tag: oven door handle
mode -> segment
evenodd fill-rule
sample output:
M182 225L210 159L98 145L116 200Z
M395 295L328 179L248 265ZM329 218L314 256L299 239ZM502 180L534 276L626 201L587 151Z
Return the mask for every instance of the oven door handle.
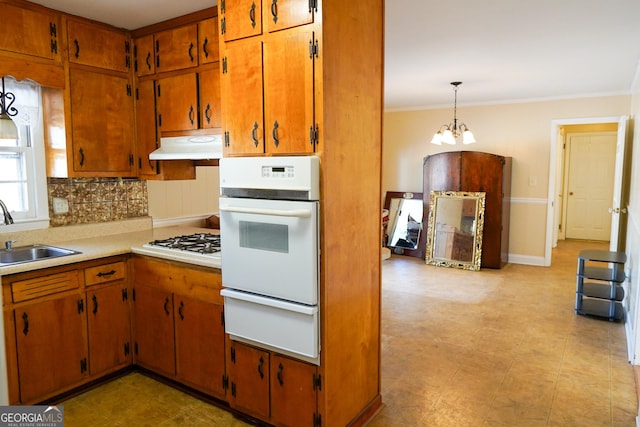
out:
M267 209L250 208L235 206L220 206L219 209L221 211L233 213L241 213L274 216L288 217L307 218L311 217L312 213L312 209L297 209L289 210Z

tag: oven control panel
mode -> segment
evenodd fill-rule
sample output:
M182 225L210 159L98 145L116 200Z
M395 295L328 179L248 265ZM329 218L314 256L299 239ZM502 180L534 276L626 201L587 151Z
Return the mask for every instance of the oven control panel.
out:
M262 166L262 178L274 178L276 179L281 178L285 178L289 179L294 178L295 174L295 168L292 166Z

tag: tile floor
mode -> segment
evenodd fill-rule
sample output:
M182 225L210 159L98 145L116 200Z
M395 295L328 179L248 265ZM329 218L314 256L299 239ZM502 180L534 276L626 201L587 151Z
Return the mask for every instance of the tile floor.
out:
M369 425L373 427L402 426L479 426L484 427L523 426L634 426L638 407L633 369L627 361L624 327L621 323L574 315L576 256L580 249L607 247L589 242L562 242L554 251L552 268L510 265L500 270L484 269L478 272L427 266L420 259L394 255L383 263L382 392L384 407ZM140 374L131 374L64 402L65 426L242 426L246 424L222 410L165 386Z

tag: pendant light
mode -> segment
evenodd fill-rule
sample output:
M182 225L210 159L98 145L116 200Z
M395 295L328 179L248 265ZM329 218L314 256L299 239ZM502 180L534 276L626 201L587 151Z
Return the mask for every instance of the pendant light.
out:
M14 107L12 105L15 99L15 95L10 92L6 92L5 87L4 77L2 77L2 92L0 92L0 139L18 140L18 131L17 127L11 118L17 114L18 110Z
M456 140L461 134L463 137L462 144L471 144L476 142L476 141L472 133L469 129L466 124L462 123L458 124L457 115L457 91L462 82L450 82L454 89L454 116L453 121L448 124L443 125L434 135L431 141L432 144L439 145L445 144L454 145L456 144Z

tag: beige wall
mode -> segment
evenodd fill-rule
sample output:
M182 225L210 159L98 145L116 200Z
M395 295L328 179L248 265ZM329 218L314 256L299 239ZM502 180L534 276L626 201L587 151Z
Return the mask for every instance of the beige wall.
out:
M196 167L196 180L162 181L147 181L149 215L153 217L154 225L160 225L164 222L169 221L197 220L218 212L219 182L218 173L219 167L206 166L208 167Z
M611 96L607 97L465 107L458 107L458 119L467 124L474 133L478 143L468 146L436 146L429 143L434 133L441 125L449 122L454 114L452 108L398 112L386 112L384 120L383 167L383 191L422 191L422 163L425 156L447 151L462 150L482 151L513 157L510 245L510 261L543 265L541 261L544 257L546 226L550 148L551 122L557 120L620 116L630 114L631 96Z

